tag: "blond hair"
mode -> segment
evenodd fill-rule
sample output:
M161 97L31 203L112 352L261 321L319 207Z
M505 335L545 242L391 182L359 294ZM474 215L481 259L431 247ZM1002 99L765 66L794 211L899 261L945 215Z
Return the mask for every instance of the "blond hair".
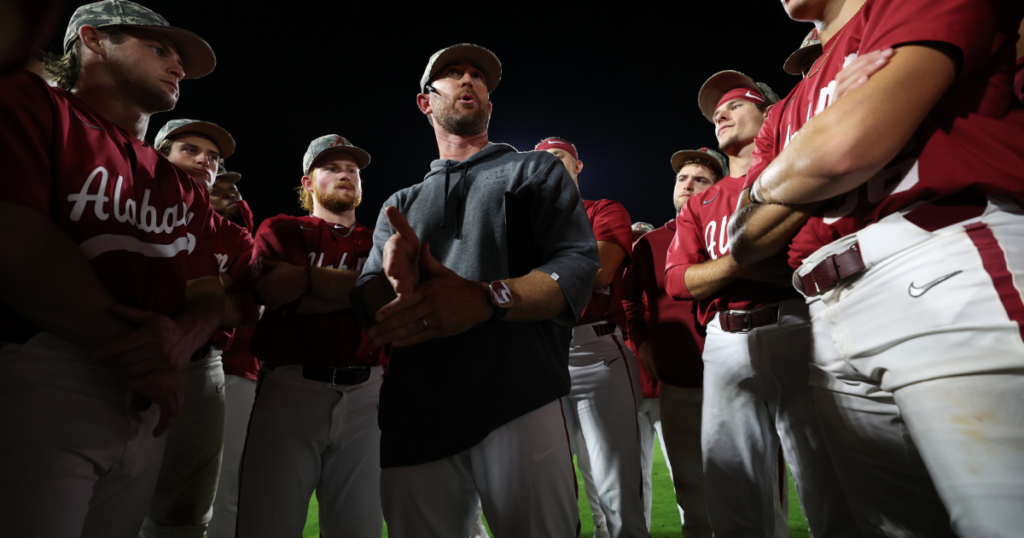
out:
M296 189L299 194L299 205L308 213L312 214L314 210L314 203L312 194L301 184ZM315 180L316 168L313 168L310 172L308 177L312 180Z
M43 58L43 69L46 77L58 87L65 90L71 90L77 83L81 68L82 43L79 38L74 44L70 51L62 55L47 53ZM105 27L96 29L108 38L111 43L120 44L124 42L126 35L119 27Z

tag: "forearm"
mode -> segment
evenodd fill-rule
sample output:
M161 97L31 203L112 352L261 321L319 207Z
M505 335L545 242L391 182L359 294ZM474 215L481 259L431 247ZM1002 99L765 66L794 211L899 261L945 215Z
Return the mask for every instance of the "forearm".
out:
M748 265L770 257L786 248L797 231L803 226L820 204L793 206L765 203L750 205L746 190L741 196L741 205L731 220L729 227L729 240L731 256L738 265Z
M188 281L186 291L185 300L182 311L174 320L188 337L192 340L189 344L189 349L197 349L206 343L209 338L220 324L225 312L225 298L222 285L217 277L209 276Z
M0 281L18 284L0 286L0 302L44 331L52 333L87 349L93 349L133 330L131 325L116 319L107 312L116 302L99 281L87 259L75 243L51 221L42 215L21 205L0 201L0 251L5 252L0 258Z
M689 266L684 275L684 280L686 288L692 298L698 300L705 299L731 283L741 276L740 268L731 255L726 255L716 259Z
M312 300L322 305L329 305L332 310L339 310L351 307L350 296L360 273L353 271L341 269L333 269L318 267L311 267L310 276L310 293L316 297Z
M561 288L551 276L541 271L533 271L525 276L512 279L506 281L513 294L513 304L504 318L505 321L533 321L548 320L560 314L568 307L568 303Z
M242 292L226 296L224 312L220 326L227 329L231 328L246 327L254 326L260 318L262 313L262 307L252 302L252 292Z

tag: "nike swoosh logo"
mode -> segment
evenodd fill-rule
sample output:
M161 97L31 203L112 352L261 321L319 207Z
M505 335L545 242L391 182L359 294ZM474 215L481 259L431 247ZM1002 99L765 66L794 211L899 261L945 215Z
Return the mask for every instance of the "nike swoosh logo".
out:
M553 446L546 451L540 454L538 454L536 450L533 453L533 461L539 461L546 457L554 450L559 446L557 445Z
M610 360L612 361L604 361L606 366L609 366L616 361L619 360L620 357L615 357L617 358Z
M105 128L91 124L79 115L76 112L76 117L84 124L88 127L97 130L101 130L101 131L105 130Z
M918 298L935 286L953 277L962 272L962 270L959 270L938 278L920 287L915 286L913 282L910 285L908 289L908 294L914 298Z
M758 96L747 91L746 94L746 96L751 98L756 99L763 102L763 99Z
M716 195L710 199L706 200L703 201L702 204L705 205L711 202L715 199L716 199L720 192L718 193L716 193Z
M219 393L223 392L225 385L223 384L216 388L216 392Z
M303 226L300 225L300 229L302 230L309 231L317 231L317 229L313 228L307 228Z

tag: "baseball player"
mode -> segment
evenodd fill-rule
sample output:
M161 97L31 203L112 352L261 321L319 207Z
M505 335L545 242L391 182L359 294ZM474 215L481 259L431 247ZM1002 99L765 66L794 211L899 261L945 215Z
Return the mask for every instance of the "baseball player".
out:
M826 0L786 5L791 19L817 21L825 53L773 114L762 132L748 180L753 183L737 218L734 240L736 260L745 264L788 246L794 286L809 300L815 339L812 377L826 435L852 505L865 522L895 536L897 525L916 535L940 535L946 520L936 520L925 482L909 475L918 465L918 452L959 536L1012 536L1024 525L1024 417L1019 413L1024 395L1024 350L1019 282L1023 271L1021 190L1024 161L1024 112L1011 94L1013 48L1024 4L960 0L929 1L926 13L919 4L881 0L838 2ZM864 76L846 73L855 60L875 54L888 55L888 64L841 99L843 88ZM893 415L905 422L893 433Z
M256 537L298 536L306 521L310 496L316 492L320 510L320 527L323 537L380 537L382 529L380 485L380 432L377 426L377 402L383 374L383 352L371 343L347 303L347 293L341 292L342 302L325 299L319 292L342 285L350 291L372 247L372 232L356 221L355 211L362 199L361 171L370 163L370 155L339 135L327 135L313 139L304 155L300 203L309 216L296 217L281 215L265 220L257 230L252 272L263 275L256 287L269 308L252 333L251 352L263 362L241 463L237 523L237 536Z
M5 534L22 537L137 536L157 479L167 432L182 406L181 371L220 322L224 299L212 251L214 230L206 190L142 141L151 114L174 108L182 79L200 77L212 71L216 59L207 43L193 34L170 26L161 15L128 1L109 0L85 5L74 12L64 37L64 60L46 66L59 87L50 87L38 76L22 71L0 77L0 154L6 170L0 192L0 273L7 283L0 292L0 407L0 514Z
M579 523L575 476L560 399L570 391L567 364L570 331L589 299L598 263L596 243L578 193L560 160L545 152L519 153L509 145L488 142L489 96L501 77L501 64L492 52L466 43L432 54L421 79L417 104L434 129L440 155L422 182L391 195L377 221L373 249L351 298L357 311L370 325L375 344L393 344L388 375L381 390L379 421L381 432L381 499L390 537L466 536L478 495L491 530L498 536L575 536Z
M224 445L221 470L214 499L213 514L206 532L210 538L234 538L237 513L238 485L238 473L251 411L255 398L257 374L259 370L259 361L250 353L249 346L253 331L253 327L239 327L234 330L229 346L225 348L222 357L225 378L224 389L225 410L224 427ZM211 207L221 216L251 232L253 228L253 213L236 186L242 175L220 167L213 187L210 191Z
M801 47L789 56L783 66L784 71L792 75L802 76L806 74L817 59L821 56L822 52L821 42L817 28L811 30L801 43Z
M575 327L569 349L569 371L573 386L562 402L572 441L581 436L589 456L581 465L582 456L577 447L577 465L588 471L592 486L587 488L591 506L599 506L592 511L603 516L606 532L597 525L595 534L614 537L646 535L639 435L637 414L641 397L635 358L624 343L621 329L626 323L622 299L622 271L631 261L632 232L628 213L620 203L604 199L594 201L583 199L583 204L597 240L601 267L595 277L591 299ZM583 168L576 146L564 138L550 137L535 145L535 151L547 151L561 160L578 188L578 175Z
M660 437L673 482L684 536L710 538L711 530L705 501L700 439L701 426L703 351L705 330L697 321L695 301L675 301L664 289L666 251L675 234L676 224L674 219L643 236L633 244L633 264L625 271L623 301L626 314L629 339L642 363L641 380L650 379L644 386L645 398L640 415L645 494L645 501L649 502L654 428ZM728 158L714 150L703 148L676 152L670 162L676 174L673 200L677 215L690 197L706 190L728 173Z
M214 333L207 344L195 352L183 373L185 404L176 426L170 431L158 482L142 532L143 537L158 536L172 530L177 534L202 538L212 515L212 506L220 473L225 421L225 379L221 356L230 343L233 330L223 328ZM220 161L234 153L235 142L228 132L215 124L196 120L182 119L167 122L156 134L154 148L208 189L213 189ZM254 241L248 231L215 212L216 244L213 251L227 296L221 327L255 324L260 310L252 302L248 276Z
M788 285L789 271L781 259L769 259L759 265L741 269L730 256L727 223L738 201L755 139L770 105L778 100L771 89L734 70L714 74L700 89L698 100L703 115L714 124L721 151L729 156L730 176L691 198L677 217L676 235L666 254L666 289L675 299L696 300L702 324L708 329L703 355L704 385L701 434L708 513L715 536L788 535L786 505L775 501L780 496L778 460L780 442L793 475L801 504L812 532L825 536L859 536L820 433L813 398L807 380L811 341L806 306Z

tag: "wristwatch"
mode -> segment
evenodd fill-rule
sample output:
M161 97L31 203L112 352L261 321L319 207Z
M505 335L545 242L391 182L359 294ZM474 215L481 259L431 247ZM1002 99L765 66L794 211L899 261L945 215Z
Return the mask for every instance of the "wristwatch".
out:
M488 286L490 294L490 300L495 309L493 315L485 324L490 324L498 322L505 316L512 305L512 294L510 289L506 282L502 281L491 281Z

